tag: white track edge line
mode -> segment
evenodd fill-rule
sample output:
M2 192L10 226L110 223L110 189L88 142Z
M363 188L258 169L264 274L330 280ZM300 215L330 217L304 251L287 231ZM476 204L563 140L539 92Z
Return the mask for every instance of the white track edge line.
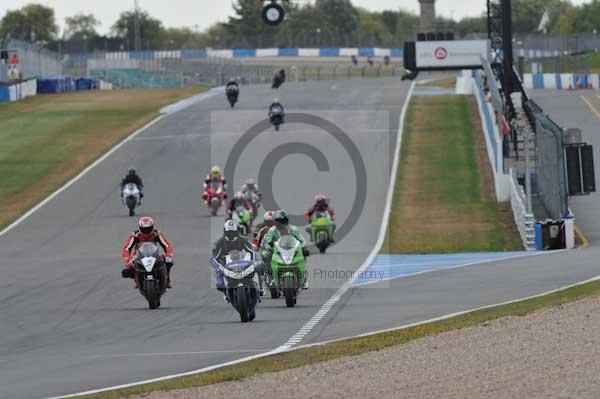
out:
M333 343L354 338L368 337L377 334L405 329L425 324L444 320L476 311L523 301L539 297L582 285L591 282L600 280L600 275L577 283L568 285L538 294L518 299L480 307L458 312L447 314L439 317L404 325L398 327L370 332L349 337L298 346L294 347L287 345L283 345L272 351L256 355L243 358L229 362L204 368L197 370L135 383L126 384L118 386L88 391L69 395L53 397L46 399L65 399L94 394L146 384L162 381L175 378L198 374L220 368L241 363L263 357L269 356L283 352L292 351Z
M164 107L159 111L162 113L142 127L132 133L120 142L111 147L108 151L78 174L48 196L6 227L0 232L0 238L19 225L24 221L49 202L76 182L106 159L125 144L150 127L158 122L165 117L180 111L180 110L168 113L163 111L170 105ZM217 94L219 91L213 89L203 93L206 95L197 101L198 102L203 101Z
M373 335L389 332L397 331L448 319L477 311L515 303L537 298L540 297L569 289L592 282L600 280L600 275L593 277L592 278L533 295L503 302L451 313L437 317L395 327L373 331L356 335L330 340L307 344L295 347L291 350L296 350L325 345L341 341L372 336Z
M19 225L37 211L84 176L91 170L107 158L133 138L145 130L158 122L166 116L166 114L161 114L145 125L137 130L120 142L115 145L99 158L70 180L21 216L1 231L0 232L0 238Z
M380 230L377 241L364 263L353 273L354 277L346 281L309 321L315 320L320 321L352 286L354 281L360 272L369 267L381 249L383 245L388 227L389 218L391 213L391 209L401 153L401 147L407 110L411 100L415 85L414 80L410 86L400 114L396 145L385 206L381 222ZM307 328L309 332L317 325L315 324L307 326L306 323L301 329ZM287 343L277 349L285 350L289 350Z
M399 162L401 143L405 117L412 95L416 82L412 82L402 109L399 124L397 141L389 187L386 199L386 204L382 220L378 241L364 263L359 269L366 269L371 263L383 245L385 234L387 230L387 224L391 210L391 206ZM62 396L51 397L46 399L64 399L99 393L142 385L202 373L229 366L287 351L289 351L295 344L290 345L288 340L285 344L280 346L269 352L264 353L242 358L234 361L223 363L188 372L170 375L153 379L83 392ZM338 290L330 299L325 302L325 312L318 318L319 322L331 308L352 285L352 279L343 284ZM317 320L314 315L310 320Z

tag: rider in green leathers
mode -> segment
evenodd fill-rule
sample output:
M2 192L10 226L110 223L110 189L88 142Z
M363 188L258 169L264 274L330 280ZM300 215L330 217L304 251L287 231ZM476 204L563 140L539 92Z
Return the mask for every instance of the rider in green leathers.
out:
M270 264L270 260L273 253L274 244L284 235L290 235L297 239L302 244L302 251L305 257L308 257L310 252L307 246L307 242L297 227L289 224L289 218L288 213L284 210L279 210L275 212L274 219L275 225L270 228L263 242L262 248L260 250L261 257L268 264ZM307 289L309 284L305 281L302 289Z

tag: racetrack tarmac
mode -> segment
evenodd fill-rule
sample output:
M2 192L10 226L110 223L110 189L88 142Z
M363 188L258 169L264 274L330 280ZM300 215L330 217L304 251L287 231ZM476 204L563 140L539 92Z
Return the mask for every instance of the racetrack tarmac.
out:
M196 369L271 350L283 344L305 324L344 282L344 278L320 278L314 270L352 271L361 266L377 239L387 190L399 115L410 85L397 79L361 80L288 84L276 93L265 87L243 87L237 109L231 111L221 95L166 117L124 145L94 169L0 239L1 277L0 284L0 398L41 398L128 383ZM267 106L276 94L282 100L288 114L305 113L319 116L341 128L359 150L367 175L366 205L358 215L350 214L357 187L352 159L332 136L310 124L286 123L280 132L265 131L244 147L231 187L238 187L248 176L256 179L273 149L317 147L325 156L329 170L322 170L305 154L291 154L277 161L274 173L262 180L271 181L276 202L295 215L305 211L315 193L326 192L339 215L338 224L356 215L358 222L326 255L309 257L310 290L301 292L296 309L286 309L280 300L263 299L253 323L241 324L237 314L212 287L208 258L213 240L218 236L224 217L211 218L201 204L202 179L212 163L223 165L237 141L249 128L265 118ZM407 277L350 289L301 343L315 342L386 328L506 300L532 295L599 274L596 262L598 249L593 247L588 250L507 260ZM137 219L127 217L118 195L119 178L131 166L135 166L143 176L147 194L140 212L153 216L175 246L174 290L165 295L162 308L152 312L129 280L120 279L120 248Z
M242 88L239 106L232 111L220 94L180 112L169 115L133 139L0 239L2 277L0 285L0 398L40 398L105 387L196 369L273 349L288 341L345 280L341 279L311 279L311 289L301 293L296 309L286 309L283 301L266 299L259 305L256 321L242 325L236 312L212 286L208 260L213 240L217 239L224 217L211 218L201 204L202 180L213 162L223 166L231 148L246 130L266 117L266 108L277 94L290 114L298 112L321 116L344 131L361 153L368 179L366 204L353 230L324 256L315 255L309 259L309 267L355 269L364 261L377 238L388 184L399 113L410 86L395 79L287 84L277 93L266 87ZM274 148L294 141L317 147L327 158L329 172L320 171L306 155L291 154L278 161L272 178L274 199L294 215L305 212L316 192L327 192L339 215L340 224L348 218L355 196L356 185L353 163L345 149L328 134L315 126L289 123L279 132L265 131L244 149L230 187L239 187L248 176L257 179L260 166ZM138 218L128 218L119 198L118 184L120 178L130 166L137 168L144 180L147 195L138 213L151 215L175 246L174 289L166 294L161 309L152 312L129 280L120 279L120 248Z

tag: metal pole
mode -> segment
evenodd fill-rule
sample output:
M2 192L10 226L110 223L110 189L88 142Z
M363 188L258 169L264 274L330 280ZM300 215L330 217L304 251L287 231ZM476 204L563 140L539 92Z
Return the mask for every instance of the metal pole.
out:
M514 92L513 63L512 33L512 7L511 0L502 0L503 33L503 46L504 88L507 96Z

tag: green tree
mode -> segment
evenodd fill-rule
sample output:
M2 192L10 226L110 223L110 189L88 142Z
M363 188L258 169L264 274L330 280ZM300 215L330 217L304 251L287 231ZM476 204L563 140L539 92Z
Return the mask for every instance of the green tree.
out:
M600 33L600 1L595 0L590 3L584 4L579 7L577 7L575 19L574 23L573 23L576 33L591 33L595 31Z
M143 49L156 49L161 47L164 28L163 30L162 22L152 17L145 11L138 11L139 16L141 43ZM121 13L119 18L112 27L112 32L118 37L125 39L129 44L129 48L133 48L135 41L135 11L125 11Z
M323 24L321 29L331 32L331 45L336 44L336 40L342 40L347 41L348 38L355 37L359 28L359 12L352 4L350 0L316 0L315 5L315 10Z
M79 13L73 16L65 18L66 28L63 36L67 39L75 39L92 38L98 36L96 28L101 25L100 21L92 14L87 14Z
M0 22L0 38L13 38L31 42L42 43L46 43L52 40L58 34L58 27L56 24L54 10L43 5L31 3L18 10L8 11L4 16Z

